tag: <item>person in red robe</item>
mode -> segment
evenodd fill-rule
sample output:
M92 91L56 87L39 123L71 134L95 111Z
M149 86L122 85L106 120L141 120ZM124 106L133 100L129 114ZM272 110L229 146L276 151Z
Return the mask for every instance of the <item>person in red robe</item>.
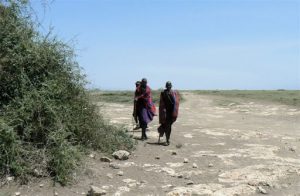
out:
M170 143L170 137L172 129L172 125L176 120L178 116L179 105L180 97L178 92L173 90L172 89L172 84L170 81L166 82L166 88L165 90L161 92L160 96L159 113L159 123L161 124L158 129L159 133L159 137L163 137L164 133L166 136L166 141L165 145L169 145Z
M140 128L138 121L138 117L137 112L138 110L137 105L137 101L134 99L133 115L134 120L136 124L136 127L135 125L134 130L136 130ZM139 89L141 83L140 81L136 81L135 85L136 87L134 97L135 98L139 96L140 92L139 91L140 87Z
M145 78L143 78L140 85L138 89L138 94L135 98L137 110L137 113L139 124L142 129L142 133L141 140L145 140L148 139L146 133L146 129L148 125L148 123L152 121L154 116L156 115L156 108L152 100L152 95L150 87L147 84L147 79Z

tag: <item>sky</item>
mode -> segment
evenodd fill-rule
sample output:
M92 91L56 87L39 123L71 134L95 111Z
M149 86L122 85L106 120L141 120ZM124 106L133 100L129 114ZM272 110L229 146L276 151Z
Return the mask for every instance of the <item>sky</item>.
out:
M56 0L52 1L42 0L32 0L31 4L41 25L41 31L45 33L51 29L62 40L75 46L78 61L89 81L88 88L99 88L103 90L133 90L135 87L134 83L144 77L148 79L149 86L153 89L163 88L167 80L171 81L175 89L267 89L295 89L300 90L300 0Z

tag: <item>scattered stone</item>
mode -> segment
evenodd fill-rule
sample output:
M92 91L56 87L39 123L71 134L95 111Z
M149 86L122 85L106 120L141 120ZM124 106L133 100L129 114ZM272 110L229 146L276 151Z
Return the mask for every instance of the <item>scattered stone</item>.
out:
M129 192L130 190L131 189L125 186L122 186L118 188L119 191L124 192Z
M119 176L123 176L124 174L124 172L122 171L120 171L116 174Z
M144 180L141 180L140 183L145 184L148 182Z
M120 169L120 166L118 164L114 163L110 163L109 166L114 169Z
M99 196L107 194L106 193L106 191L102 189L101 189L98 187L94 186L90 186L90 188L89 195L92 196Z
M129 183L127 186L131 188L138 186L137 185L137 183Z
M110 158L106 157L102 157L101 156L100 161L105 162L111 162L112 160Z
M107 186L105 185L101 187L103 188L102 189L108 190L110 187L111 186Z
M193 185L195 183L193 181L189 181L185 184L189 185Z
M198 168L197 164L195 163L193 163L192 167L194 168Z
M54 196L57 196L60 195L56 192L54 192Z
M44 177L43 172L42 170L34 169L33 171L33 175L37 177L42 177L43 175Z
M182 174L178 174L177 177L179 178L183 178L183 175Z
M177 155L177 152L176 151L172 151L171 154L172 155Z
M173 185L169 184L167 185L165 185L161 187L163 189L175 187Z
M90 154L89 157L94 159L95 158L95 154Z
M121 164L119 164L121 168L122 167L127 167L136 166L136 163L132 162L125 162Z
M268 182L265 181L261 181L257 184L260 186L265 186L272 187L272 184Z
M115 152L111 155L115 158L121 160L127 160L129 157L130 153L124 150L120 150Z
M156 156L155 159L157 159L157 160L161 158L158 156Z
M293 152L297 151L296 150L296 148L294 147L289 147L289 150Z
M184 163L188 163L189 162L187 158L184 158L183 164Z
M258 185L257 190L260 192L258 193L267 194L267 191L263 188L260 186L259 187Z
M190 176L189 175L185 175L184 178L184 179L189 180L190 178Z
M15 194L16 196L20 196L22 194L19 192L15 192Z
M12 176L10 176L5 179L9 182L14 180L14 177Z
M181 142L180 144L179 142L177 145L176 143L176 148L181 148L182 146ZM299 140L300 140L300 139L299 138Z
M109 172L106 176L111 179L113 178L113 175L110 173Z
M40 184L39 186L41 189L44 185L45 184Z
M128 184L132 183L136 183L136 180L131 179L127 178L128 179L123 179L122 181Z
M258 185L257 181L251 181L247 183L249 184L247 185L252 186L258 186Z
M212 167L215 166L211 163L209 163L208 167Z
M185 164L180 162L178 163L166 163L167 165L173 168L180 167L181 167Z

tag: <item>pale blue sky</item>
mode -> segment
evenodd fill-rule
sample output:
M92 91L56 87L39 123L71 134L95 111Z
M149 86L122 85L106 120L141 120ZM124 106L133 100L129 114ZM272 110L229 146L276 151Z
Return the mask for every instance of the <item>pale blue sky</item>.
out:
M118 0L56 0L45 7L41 6L41 0L34 0L31 5L36 11L45 31L49 30L50 26L54 27L53 32L65 41L76 40L76 52L78 56L78 61L85 71L91 87L113 90L133 89L135 81L145 76L153 89L162 88L167 80L172 81L175 88L182 89L300 89L300 0L251 0Z

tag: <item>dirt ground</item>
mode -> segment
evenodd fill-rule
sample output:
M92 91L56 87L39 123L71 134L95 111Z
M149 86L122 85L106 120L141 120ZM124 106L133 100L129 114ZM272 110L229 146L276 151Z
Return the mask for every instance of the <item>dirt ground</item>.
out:
M107 163L99 161L101 154L95 153L93 158L88 155L80 172L74 172L76 179L75 183L66 187L54 186L52 180L46 179L24 186L17 186L13 182L5 185L0 189L0 195L14 195L19 192L23 195L33 196L68 195L86 195L92 184L106 191L108 195L122 195L126 196L147 195L243 195L259 195L265 193L269 195L300 195L300 108L273 103L256 101L251 101L244 99L232 99L232 103L220 104L220 97L184 93L185 102L180 105L179 117L172 130L170 146L157 145L158 137L157 131L158 123L158 116L149 124L148 141L138 141L137 148L133 151L128 160L123 161L113 160L113 164L120 169L114 169ZM102 107L105 117L113 123L122 124L132 130L133 124L132 115L132 105L126 104L105 103ZM128 132L138 139L141 135L140 130Z

